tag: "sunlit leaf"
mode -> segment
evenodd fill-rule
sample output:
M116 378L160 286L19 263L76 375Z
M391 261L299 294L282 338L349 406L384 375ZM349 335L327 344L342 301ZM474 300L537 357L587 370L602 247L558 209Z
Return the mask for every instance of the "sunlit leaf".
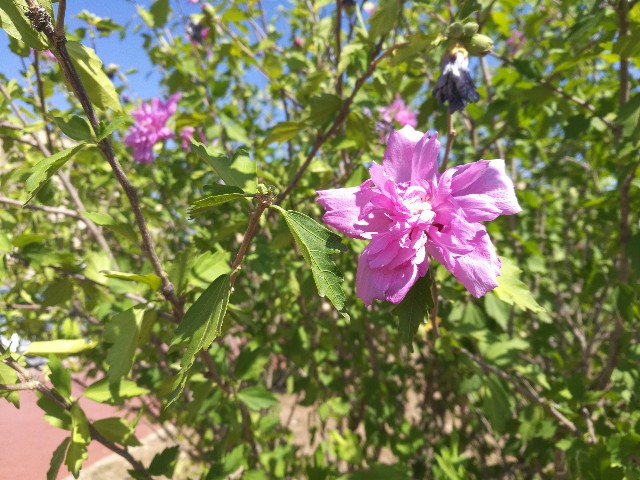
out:
M67 42L66 47L89 97L93 105L102 110L111 110L118 111L123 110L120 101L119 96L112 82L103 70L102 62L93 49L87 47L77 42Z
M25 183L25 190L28 196L25 205L29 203L33 198L53 175L68 161L77 153L85 147L86 143L81 143L73 147L68 148L40 161L36 165L31 168L31 173Z
M186 343L187 345L180 364L181 369L174 385L173 391L169 398L169 404L176 400L184 388L189 370L193 364L196 356L201 350L208 349L212 342L219 334L226 311L230 292L230 276L223 275L214 280L211 284L198 298L188 310L177 329L172 345L180 345Z
M116 384L129 373L133 364L136 349L140 334L140 329L144 313L143 309L134 307L124 311L116 315L107 323L103 336L104 342L111 344L105 361L109 364L108 376L110 384Z
M269 408L276 405L278 402L278 398L272 393L261 386L256 386L243 389L238 392L238 399L244 403L250 410L259 410Z
M283 216L302 255L307 263L311 268L318 292L321 297L326 296L338 310L343 311L345 304L345 295L341 285L343 278L330 256L332 254L346 250L339 237L306 215L295 211L287 211L279 207L275 207Z
M65 356L72 355L94 348L97 344L83 339L72 339L68 340L37 341L30 343L25 352L26 355L44 356L53 354Z
M77 478L81 467L84 462L88 457L88 452L87 447L91 439L88 421L83 411L77 403L71 406L70 412L71 416L71 440L67 452L65 463L72 474Z
M535 300L532 294L526 285L518 279L519 275L522 271L507 259L502 258L501 275L497 277L499 286L493 290L497 297L504 302L535 313L545 311Z
M135 436L135 431L124 418L114 417L99 420L92 423L93 426L103 437L112 442L117 443L123 446L133 446L131 447L142 445Z

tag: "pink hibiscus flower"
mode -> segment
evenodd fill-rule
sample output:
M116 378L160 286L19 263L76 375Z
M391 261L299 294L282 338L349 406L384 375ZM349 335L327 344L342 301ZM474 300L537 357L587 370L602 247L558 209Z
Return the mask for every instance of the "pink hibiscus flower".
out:
M378 109L382 116L383 122L390 125L394 120L402 126L409 125L413 127L417 126L417 114L409 109L403 100L400 96L396 96L393 102L389 106Z
M375 298L399 304L418 279L427 273L430 255L447 268L473 296L480 297L496 287L501 264L485 228L480 222L492 220L499 216L518 213L521 209L516 198L513 184L506 174L504 160L482 160L448 169L442 174L438 173L438 155L440 144L436 135L423 134L406 125L402 130L392 132L388 142L382 166L374 162L370 168L371 179L357 187L320 191L318 201L326 211L323 220L329 225L350 237L371 240L360 256L356 278L356 295L370 306Z
M139 163L152 163L154 159L153 152L153 146L158 142L173 138L174 134L172 130L168 128L166 124L168 120L176 111L178 102L181 97L180 93L173 94L164 102L157 98L153 98L150 102L144 103L137 109L131 113L136 122L131 128L125 139L125 144L133 149L133 155L135 160Z

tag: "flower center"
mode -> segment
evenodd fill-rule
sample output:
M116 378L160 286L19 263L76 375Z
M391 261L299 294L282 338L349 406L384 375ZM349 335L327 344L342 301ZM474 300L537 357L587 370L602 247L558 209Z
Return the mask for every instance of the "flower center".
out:
M416 201L412 202L407 205L412 215L421 215L423 212L432 210L432 207L429 201L423 198Z

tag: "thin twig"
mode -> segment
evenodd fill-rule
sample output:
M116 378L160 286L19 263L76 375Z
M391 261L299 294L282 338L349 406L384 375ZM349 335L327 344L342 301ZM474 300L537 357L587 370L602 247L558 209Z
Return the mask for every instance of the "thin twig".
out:
M64 207L52 207L29 204L25 205L22 202L8 198L4 196L0 195L0 203L30 210L62 215L74 218L83 222L99 244L105 251L117 269L118 263L105 238L99 230L96 224L89 219L78 212ZM68 178L60 171L60 177L68 191L71 195L73 200L73 192L77 193L70 183ZM86 210L80 201L79 210Z
M65 30L64 32L65 24L66 0L59 0L58 4L57 19L56 23L55 28L56 35L60 36L60 37L65 35Z
M447 109L447 140L442 164L439 171L444 172L447 168L449 158L452 146L456 133L453 122L453 112L449 109Z
M163 295L171 303L176 317L181 318L184 314L184 300L179 298L172 283L164 270L156 253L153 241L146 223L137 192L128 179L125 172L117 158L109 137L106 137L98 143L98 147L106 159L122 188L127 196L133 212L137 226L142 238L142 246L151 264L155 274L161 278ZM81 104L95 134L98 135L99 129L99 120L76 69L66 48L66 37L63 31L60 36L54 30L50 17L46 14L39 14L40 6L35 0L26 0L30 9L27 13L32 21L32 25L36 30L45 34L53 48L53 52L64 75L72 90Z
M630 210L630 191L632 182L640 165L640 161L636 161L631 167L620 187L620 221L619 226L620 234L617 259L618 279L623 284L628 283L630 272L630 264L627 250L632 234L629 222ZM594 389L603 389L609 384L611 376L617 364L621 348L624 330L624 325L621 312L616 310L615 324L609 339L609 347L605 366L596 379L593 385ZM619 70L619 109L624 108L629 98L629 59L621 55ZM616 10L618 17L620 30L618 34L622 37L627 36L629 27L627 18L629 6L625 0L620 0L617 5ZM615 139L619 142L623 133L622 126L618 125L613 130Z
M100 246L105 250L111 260L114 267L118 268L118 263L108 243L98 227L92 221L83 216L83 221ZM86 210L75 188L68 177L64 172L60 171L58 175L64 187L80 212ZM31 136L34 140L36 144L28 144L39 149L45 157L51 156L53 149L52 141L49 130L45 127L48 146L45 146L38 135L32 131ZM36 72L42 117L46 122L46 110L42 82L37 65L37 53L34 65ZM5 97L24 128L27 124L26 120L16 106L3 85L0 84L0 91Z
M25 382L13 384L0 384L0 391L14 391L33 390L37 390L39 382L37 381L31 381L29 382Z
M396 50L408 44L406 43L399 43L390 47L386 50L378 57L370 63L365 73L357 79L351 94L343 103L331 127L323 134L319 134L305 160L288 184L284 191L279 194L274 203L279 206L297 185L301 178L324 143L336 133L346 119L350 110L350 107L358 93L366 81L373 73L381 61L383 60Z
M241 244L237 253L231 265L231 271L230 284L232 289L239 272L241 264L246 253L250 242L256 232L259 225L260 218L265 210L270 206L273 200L273 193L268 193L266 194L257 194L255 198L257 206L251 216Z
M22 380L22 382L13 386L9 385L1 385L0 390L32 390L37 391L51 400L60 407L68 411L72 408L73 404L66 399L54 388L50 388L37 379L33 379L33 374L10 356L2 360L4 363L18 373ZM101 435L90 423L89 426L90 433L92 438L115 453L127 460L134 469L142 474L146 478L151 478L143 464L134 458L126 448L121 448ZM7 353L4 347L0 344L0 355L4 355ZM4 387L14 387L12 388L2 388Z
M583 416L587 425L587 430L591 444L597 444L598 442L595 432L592 417L591 419L591 414L585 406L582 410Z
M544 398L525 380L502 370L486 362L480 357L463 348L456 348L458 350L478 365L483 371L492 373L511 384L518 392L541 406L557 419L559 423L573 434L581 438L582 433L571 420L567 418L548 400Z
M337 0L335 15L336 15L335 24L335 57L334 61L336 74L336 82L335 87L336 95L342 97L343 76L341 72L339 72L339 67L341 52L342 33L341 29L342 11L342 0Z
M549 79L541 78L534 80L539 84L545 87L578 106L588 111L601 120L611 131L615 131L615 125L608 120L598 115L595 107L588 102L566 92L559 87L553 85ZM509 65L514 65L512 60L506 57L492 53L495 58Z

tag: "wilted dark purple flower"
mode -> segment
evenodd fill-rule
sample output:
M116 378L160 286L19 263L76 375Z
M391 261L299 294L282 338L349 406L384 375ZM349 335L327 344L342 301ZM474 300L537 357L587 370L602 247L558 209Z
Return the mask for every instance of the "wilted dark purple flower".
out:
M165 125L170 117L175 113L181 94L177 93L169 97L165 102L157 98L152 99L149 103L144 103L137 109L131 113L136 122L131 128L129 133L125 139L125 144L133 149L133 155L135 160L139 163L152 163L154 159L153 154L153 147L157 142L173 138L174 132Z
M448 102L450 111L462 111L468 103L479 101L479 95L476 89L469 71L469 61L467 49L459 45L457 45L446 53L442 65L442 71L433 91L433 94L439 103L443 104Z
M185 29L188 36L190 40L194 45L203 44L208 35L210 29L206 26L200 24L190 19Z

